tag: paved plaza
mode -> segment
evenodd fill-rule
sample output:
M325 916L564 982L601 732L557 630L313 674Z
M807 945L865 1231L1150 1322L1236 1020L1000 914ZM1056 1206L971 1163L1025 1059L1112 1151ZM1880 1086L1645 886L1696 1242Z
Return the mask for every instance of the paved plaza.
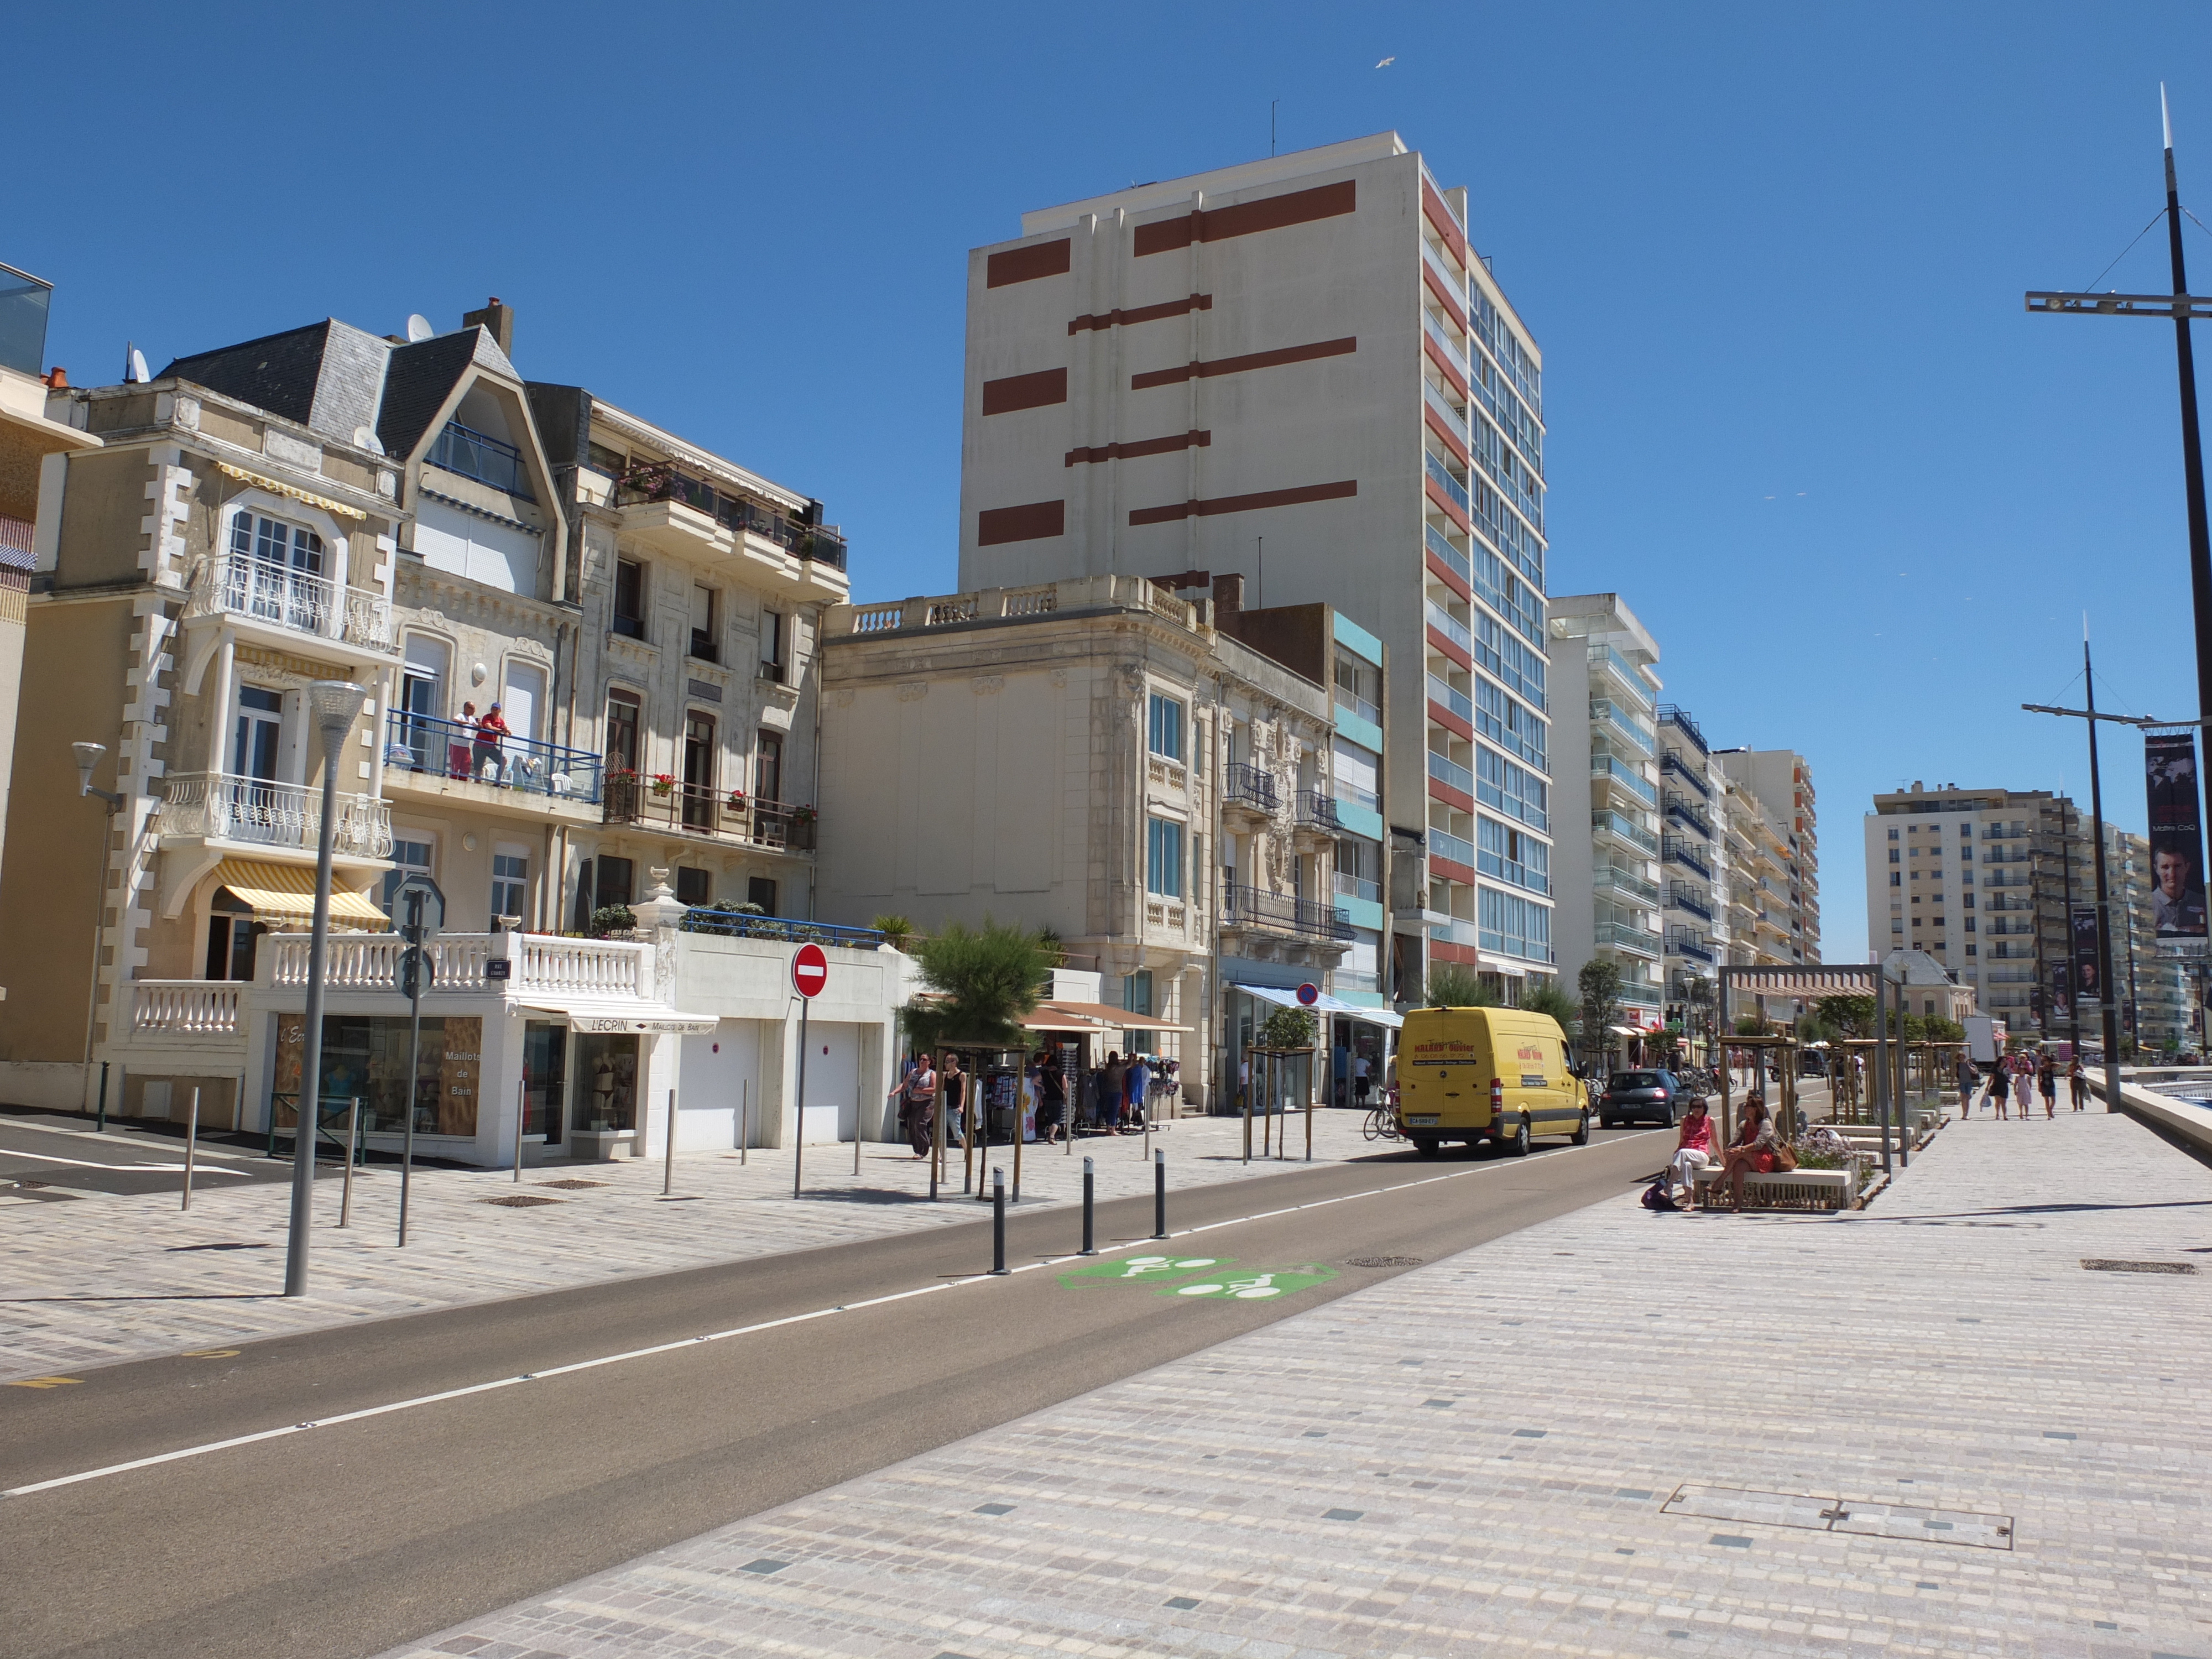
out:
M1661 1656L1900 1653L2110 1659L2212 1655L2212 1447L2204 1400L2212 1273L2212 1175L2127 1119L2097 1113L1951 1125L1870 1211L1837 1218L1650 1214L1627 1195L1434 1263L1261 1331L403 1648L406 1659L769 1654L984 1659L1040 1653L1297 1656L1500 1653Z
M927 1203L927 1167L901 1146L865 1145L857 1176L850 1143L805 1149L805 1197L793 1200L791 1152L679 1153L672 1199L663 1197L660 1159L525 1168L520 1184L510 1171L416 1170L410 1186L409 1245L397 1249L398 1169L380 1163L356 1170L350 1226L340 1230L340 1182L334 1165L318 1182L309 1296L281 1297L289 1197L286 1183L252 1184L204 1171L252 1163L234 1149L204 1150L191 1210L182 1212L175 1194L52 1195L0 1205L0 1382L467 1304L975 1221L990 1212L981 1203ZM1084 1156L1094 1158L1098 1200L1150 1194L1153 1179L1143 1136L1085 1137L1071 1156L1064 1146L1023 1149L1023 1210L1079 1204ZM1171 1190L1279 1173L1292 1165L1257 1157L1243 1161L1243 1120L1188 1117L1167 1121L1151 1144L1167 1154ZM1316 1164L1403 1150L1363 1139L1361 1113L1328 1109L1314 1114ZM102 1140L88 1133L52 1135L54 1152L98 1159ZM1001 1144L977 1160L987 1194L989 1164L1012 1170L1012 1147ZM1304 1157L1303 1120L1287 1119L1293 1154ZM957 1200L962 1170L956 1152L947 1190Z

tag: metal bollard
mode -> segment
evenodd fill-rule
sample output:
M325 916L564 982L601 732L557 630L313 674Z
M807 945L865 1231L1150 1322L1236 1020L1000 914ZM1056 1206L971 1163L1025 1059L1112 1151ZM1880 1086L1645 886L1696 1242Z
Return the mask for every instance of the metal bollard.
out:
M1087 1155L1084 1159L1081 1246L1079 1255L1087 1256L1097 1254L1094 1243L1094 1209L1095 1190L1093 1158Z
M993 1172L994 1200L994 1265L991 1273L1002 1276L1007 1274L1006 1240L1006 1185L1004 1170L994 1166Z
M1154 1152L1155 1187L1155 1229L1152 1237L1156 1240L1164 1240L1169 1237L1166 1224L1166 1183L1164 1149Z
M344 1229L349 1225L350 1206L356 1145L356 1129L360 1097L350 1097L344 1155L341 1214L338 1226Z
M100 1073L95 1128L95 1133L104 1133L106 1121L106 1108L110 1062L103 1060L100 1064Z
M188 1211L191 1206L192 1180L199 1107L200 1091L196 1085L192 1091L184 1163L181 1210Z

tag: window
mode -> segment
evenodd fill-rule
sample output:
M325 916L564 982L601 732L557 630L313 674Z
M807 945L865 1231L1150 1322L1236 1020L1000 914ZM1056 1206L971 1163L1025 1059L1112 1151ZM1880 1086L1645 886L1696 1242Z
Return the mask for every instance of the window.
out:
M1899 839L1899 830L1895 827L1889 827L1887 831L1887 840L1893 841Z
M1479 888L1479 937L1482 948L1529 960L1549 962L1552 958L1550 935L1550 912L1547 907L1492 888Z
M1965 947L1965 953L1968 956L1976 956L1978 950L1977 944L1969 941ZM1972 924L1970 918L1969 923L1970 928Z
M1476 796L1481 802L1517 818L1540 830L1548 830L1547 785L1488 748L1478 747L1476 756Z
M1484 736L1540 769L1546 767L1546 724L1498 687L1480 678L1475 683L1475 726Z
M282 726L282 696L279 692L242 684L238 691L231 773L239 778L270 781L276 780Z
M496 846L492 862L491 905L492 929L497 932L504 924L501 919L505 917L519 927L527 914L528 851L525 847L501 842Z
M717 646L715 592L705 585L695 582L692 586L689 655L693 659L710 663L719 662Z
M763 732L759 733L755 772L755 794L759 801L781 802L781 772L782 756L782 738L777 733Z
M1901 857L1900 851L1895 848L1888 850L1888 862L1897 864L1901 862Z
M705 905L711 902L712 878L710 871L700 868L678 866L675 872L675 896L682 904L694 907Z
M1493 819L1477 815L1477 867L1480 872L1539 893L1548 892L1548 847L1530 835Z
M1183 825L1175 821L1154 817L1148 821L1147 891L1157 896L1180 898L1183 894Z
M645 568L640 562L619 557L617 562L613 598L612 632L639 640L645 640Z
M1123 1007L1125 1011L1149 1018L1153 1016L1153 975L1150 969L1141 969L1123 977Z
M401 882L411 874L433 875L434 845L428 838L417 838L403 830L395 836L392 854L394 868L385 874L379 902L387 915L392 915L392 894Z
M621 451L592 441L587 446L587 465L593 470L615 478L620 478L627 470L627 459Z
M716 722L711 715L691 710L686 714L683 753L683 822L687 828L711 830L717 823L715 794Z
M1359 838L1340 837L1335 842L1335 888L1338 894L1373 902L1381 901L1381 848L1376 843Z
M641 754L641 700L635 692L610 690L607 702L605 761L608 771L635 774L639 770Z
M1961 839L1971 839L1972 831L1971 823L1961 823L1959 827L1959 834Z
M1902 877L1900 872L1890 872L1889 876L1889 884L1893 887L1902 886Z
M435 767L441 746L431 723L443 714L442 689L450 653L443 641L411 633L404 640L404 661L398 705L401 713L397 744L405 754L387 753L387 763L398 763L419 771Z
M1372 725L1380 725L1381 671L1340 650L1334 654L1335 704Z
M323 547L319 536L305 527L241 510L232 520L230 549L233 555L251 557L265 563L314 574L322 573Z
M632 902L634 890L634 864L630 859L602 854L595 861L594 908L600 908L617 906L627 907Z
M777 914L777 883L774 878L755 876L747 879L747 902L758 905L765 915L774 915Z
M212 981L250 981L253 977L256 942L260 933L266 929L256 922L251 909L232 897L227 890L216 890L210 921L204 978Z
M1183 724L1185 706L1177 700L1155 693L1150 696L1149 749L1152 753L1179 763L1184 758Z
M760 630L760 661L759 678L777 684L784 683L784 618L779 612L763 610Z

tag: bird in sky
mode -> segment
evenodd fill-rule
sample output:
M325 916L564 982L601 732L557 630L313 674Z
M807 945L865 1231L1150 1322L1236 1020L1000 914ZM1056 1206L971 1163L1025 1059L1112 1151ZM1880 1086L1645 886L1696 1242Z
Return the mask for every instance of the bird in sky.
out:
M1379 61L1374 67L1378 70L1386 68L1395 63L1395 54Z

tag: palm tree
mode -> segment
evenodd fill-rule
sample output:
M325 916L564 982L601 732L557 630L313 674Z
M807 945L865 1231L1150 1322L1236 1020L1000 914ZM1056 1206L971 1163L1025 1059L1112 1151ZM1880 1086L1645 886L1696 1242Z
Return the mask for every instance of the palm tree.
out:
M870 925L872 929L882 935L884 942L896 951L910 953L909 948L916 936L916 931L908 917L895 913L875 915Z
M935 994L929 1000L908 1004L902 1011L905 1025L917 1046L928 1049L949 1043L1001 1049L1025 1048L1029 1036L1021 1021L1038 1003L1054 956L1036 932L1008 924L997 924L987 915L980 929L957 921L945 925L934 936L915 940L915 950L924 984Z

